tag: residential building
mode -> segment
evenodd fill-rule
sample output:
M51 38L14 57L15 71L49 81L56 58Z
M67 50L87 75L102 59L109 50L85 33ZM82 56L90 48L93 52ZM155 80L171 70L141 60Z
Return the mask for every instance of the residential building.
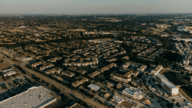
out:
M74 77L75 75L76 74L68 70L66 70L62 72L62 76L63 75L70 77Z
M94 91L98 91L100 88L100 87L94 84L90 84L88 87L92 90Z
M147 65L143 65L138 68L136 69L140 72L144 72L144 71L147 67Z
M115 96L114 94L113 99L112 101L116 103L121 104L124 100L124 98L120 96L116 95Z
M84 83L89 81L89 79L84 77L82 77L81 80L78 80L72 83L72 86L76 88L77 87L80 85L82 85Z
M151 70L151 72L152 74L157 75L163 68L163 66L162 65L158 65L155 69Z
M127 68L132 64L130 62L126 62L126 63L122 65L122 68L126 69Z
M110 75L113 79L114 80L122 81L123 82L127 83L132 80L131 79L131 78L128 77L124 75L117 73L111 73L111 75Z
M46 64L40 67L41 72L42 71L47 70L45 69L49 69L55 66L54 65L54 64Z
M168 94L172 95L176 95L179 94L179 88L177 87L172 83L165 77L163 75L157 74L155 77L156 80Z

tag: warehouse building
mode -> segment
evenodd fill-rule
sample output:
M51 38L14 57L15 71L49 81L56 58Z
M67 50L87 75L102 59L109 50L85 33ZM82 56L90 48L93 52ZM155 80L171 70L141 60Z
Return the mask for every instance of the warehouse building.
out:
M32 87L28 89L28 90L24 92L14 96L5 100L0 102L0 108L44 108L48 106L57 101L57 99L50 95L50 91L47 89L41 86L37 86L39 87Z

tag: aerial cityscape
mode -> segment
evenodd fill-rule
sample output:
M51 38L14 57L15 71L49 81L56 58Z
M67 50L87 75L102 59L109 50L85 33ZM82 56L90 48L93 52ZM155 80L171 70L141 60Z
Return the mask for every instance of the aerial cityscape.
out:
M160 2L151 2L155 7L147 3L151 0L146 0L146 6L141 10L132 11L135 7L124 6L131 2L120 1L125 4L117 11L115 6L119 3L114 1L105 5L106 0L102 1L95 0L83 1L73 0L74 6L70 1L66 2L59 0L45 2L44 0L40 1L35 0L24 5L21 0L17 3L14 1L10 3L6 1L0 1L0 27L0 108L192 108L192 14L188 13L185 9L178 11L175 9L170 10L167 6L171 3L167 1L167 5L163 5L164 0L159 0ZM60 12L65 3L69 3L65 6L73 6L74 10ZM138 6L142 6L144 2L137 0ZM114 6L114 12L108 6L109 4ZM51 7L44 7L43 2L47 3ZM178 5L178 0L176 0L173 7ZM155 11L163 6L162 11ZM58 9L52 8L58 5ZM186 0L187 4L192 2ZM184 9L184 4L180 4ZM31 8L36 5L35 9ZM106 10L102 10L106 6ZM152 8L151 12L148 8ZM121 9L124 13L120 13Z

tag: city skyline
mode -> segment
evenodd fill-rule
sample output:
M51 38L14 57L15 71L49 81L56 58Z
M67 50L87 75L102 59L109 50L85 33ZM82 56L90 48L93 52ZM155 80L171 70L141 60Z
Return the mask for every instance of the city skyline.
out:
M111 0L110 2L106 0L64 0L40 0L42 1L35 0L31 1L27 0L19 0L15 1L11 0L6 0L8 1L0 1L0 14L129 14L134 13L138 14L147 13L190 13L191 8L190 3L191 5L192 1L188 0L181 1L179 0L168 0L170 1L162 0L144 0L146 1L138 0L134 0L136 1L130 0L129 1L123 0L117 0L119 1Z

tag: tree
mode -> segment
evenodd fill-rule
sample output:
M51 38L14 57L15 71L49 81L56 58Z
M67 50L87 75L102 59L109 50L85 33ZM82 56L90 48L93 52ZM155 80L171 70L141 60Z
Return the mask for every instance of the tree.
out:
M176 104L179 108L180 106L179 102L178 101Z

